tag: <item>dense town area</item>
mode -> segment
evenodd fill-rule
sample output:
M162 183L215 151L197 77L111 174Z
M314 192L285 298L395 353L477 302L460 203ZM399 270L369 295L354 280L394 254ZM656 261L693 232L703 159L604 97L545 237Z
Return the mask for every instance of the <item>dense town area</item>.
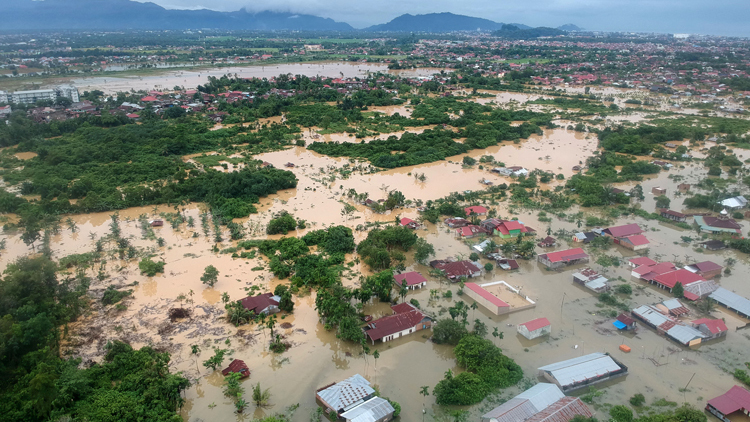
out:
M750 240L747 165L750 160L750 40L725 37L589 32L507 26L497 32L436 34L320 34L193 31L0 34L0 266L0 421L313 421L652 422L750 421Z

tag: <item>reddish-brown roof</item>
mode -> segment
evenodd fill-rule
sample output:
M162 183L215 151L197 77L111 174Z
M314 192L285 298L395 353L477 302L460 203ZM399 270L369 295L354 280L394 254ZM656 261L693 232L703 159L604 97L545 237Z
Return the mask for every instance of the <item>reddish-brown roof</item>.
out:
M682 213L676 211L665 209L661 209L661 213L673 216L677 218L686 218L686 215Z
M458 261L456 262L450 262L438 264L436 268L443 270L448 277L452 278L464 276L469 276L471 275L482 270L470 261Z
M650 243L646 237L647 236L641 235L632 235L624 238L623 240L628 242L635 246L637 246L646 245Z
M402 285L402 281L406 281L407 286L411 286L415 285L420 284L427 281L420 273L416 272L409 272L406 273L394 275L394 278L397 284L400 286Z
M640 234L642 233L642 230L637 223L632 223L626 225L611 227L604 231L607 232L614 237L618 238L623 237Z
M692 321L692 324L697 325L695 326L702 325L706 325L707 328L711 333L716 334L728 331L728 329L723 320L719 319L702 318L697 320Z
M368 325L369 329L365 333L370 339L374 341L382 339L382 338L416 326L426 317L420 312L416 310L413 310L408 312L398 313L394 315L383 317L369 323Z
M624 314L620 314L616 319L621 322L629 326L632 325L635 321L631 318L628 316Z
M478 215L487 213L487 209L485 207L481 206L472 206L464 208L464 209L467 216L471 215L472 212Z
M265 293L255 296L250 296L240 300L241 305L246 309L259 313L268 307L272 305L278 306L278 302L273 299L273 293Z
M416 223L415 221L408 218L402 218L400 221L400 225L403 226L413 223L417 224Z
M473 291L483 298L487 300L491 303L496 306L503 307L510 307L510 305L489 292L480 286L475 283L466 283L465 287Z
M574 248L566 250L553 252L541 255L541 256L545 257L551 262L569 261L584 258L589 256L584 252L582 248Z
M547 318L542 317L542 318L535 319L518 325L526 327L529 332L532 332L547 326L551 325Z
M526 422L568 422L578 415L582 415L590 419L593 415L589 408L578 397L564 397L559 400L525 421Z
M654 265L658 263L652 259L648 257L638 257L636 258L631 259L628 261L637 266L647 265Z
M722 395L708 401L708 405L714 408L723 414L728 415L740 410L745 411L750 410L750 391L739 386L733 386L728 392Z
M654 281L671 289L679 282L684 286L693 282L705 280L699 275L691 272L685 269L680 269L673 271L664 273L654 277Z
M659 275L663 274L667 272L674 271L676 267L670 262L663 262L653 265L644 265L637 267L632 271L639 275L644 279L647 280L652 280Z
M249 369L243 360L235 359L230 363L228 367L222 370L222 375L226 376L232 373L237 373L241 374L242 378L249 376L250 374Z
M392 311L396 314L397 314L414 311L414 310L418 310L415 306L407 302L403 302L403 303L391 306Z
M724 267L711 261L703 261L705 262L701 262L697 263L691 265L696 268L699 270L697 271L706 272L720 270Z
M706 225L711 227L741 230L741 226L733 219L723 219L715 217L705 216L704 215L703 220Z

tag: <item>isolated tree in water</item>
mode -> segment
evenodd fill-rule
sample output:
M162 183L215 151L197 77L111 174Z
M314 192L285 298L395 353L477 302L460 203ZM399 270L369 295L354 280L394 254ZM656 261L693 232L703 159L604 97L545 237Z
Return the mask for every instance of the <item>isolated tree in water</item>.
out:
M200 279L203 283L208 285L212 288L218 281L219 271L212 265L208 265L204 270L204 272Z

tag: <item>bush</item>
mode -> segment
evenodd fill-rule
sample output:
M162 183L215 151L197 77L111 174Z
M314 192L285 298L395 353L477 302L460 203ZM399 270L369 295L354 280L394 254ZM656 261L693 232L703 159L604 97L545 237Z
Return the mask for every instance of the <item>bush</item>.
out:
M633 422L633 413L630 409L625 406L621 405L616 405L611 408L609 413L612 418L613 422Z
M615 290L617 293L629 295L632 294L632 289L631 285L627 284L622 284L624 285L620 285L616 286Z
M104 294L101 300L103 304L108 305L114 304L118 302L122 299L132 294L132 290L123 291L119 291L112 286L108 286L104 293Z
M478 375L468 372L464 372L455 377L449 372L444 379L439 382L433 389L433 393L436 397L436 402L441 405L469 405L474 404L484 399L487 392L486 386L482 380Z
M480 257L477 252L473 252L469 255L469 259L472 261L478 261Z
M645 397L642 393L638 393L633 396L629 399L630 404L636 407L639 407L646 403L645 402Z
M421 307L419 302L415 299L410 299L409 303L413 305L414 307L419 308Z
M142 274L144 274L150 277L154 276L158 273L163 273L164 271L165 262L156 262L148 258L143 258L139 263L139 268Z
M466 328L461 322L450 319L442 319L433 325L432 330L432 341L437 344L447 344L454 345L458 344L461 339L468 334L468 330Z
M290 231L295 230L297 226L297 222L293 216L285 211L283 211L274 218L269 222L266 230L268 235L277 234L285 234Z

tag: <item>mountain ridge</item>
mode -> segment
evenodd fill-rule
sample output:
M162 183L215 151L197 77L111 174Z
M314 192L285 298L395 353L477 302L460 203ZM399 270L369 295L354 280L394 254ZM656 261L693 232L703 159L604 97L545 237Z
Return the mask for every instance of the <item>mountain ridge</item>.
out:
M445 12L412 15L404 14L385 23L357 29L347 23L313 15L271 11L249 12L245 8L231 12L221 12L208 9L189 10L177 9L168 9L151 2L142 3L130 0L4 0L3 30L173 30L196 29L330 31L348 32L352 31L375 32L414 32L491 31L500 31L505 24L487 19ZM567 24L557 28L564 30L581 30L576 25ZM533 29L527 25L511 23L522 30Z

